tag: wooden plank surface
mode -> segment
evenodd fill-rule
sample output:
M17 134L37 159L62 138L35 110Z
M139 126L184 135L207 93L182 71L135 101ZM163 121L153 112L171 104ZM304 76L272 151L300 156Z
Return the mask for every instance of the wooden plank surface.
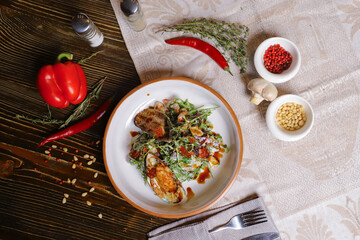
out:
M88 86L92 86L103 77L107 77L99 99L92 102L87 114L94 112L109 97L116 95L116 101L140 83L139 79L124 42L109 0L74 0L60 1L30 0L26 1L16 0L1 0L0 5L0 179L0 239L146 239L146 232L171 220L151 216L134 208L118 195L107 177L102 157L102 138L110 112L98 123L86 131L39 148L38 144L51 133L55 132L58 126L33 124L29 121L16 119L15 114L24 115L33 118L41 118L48 113L48 109L38 92L36 86L37 71L44 65L53 63L58 54L65 51L73 53L76 61L102 49L103 51L82 65L88 80ZM79 12L83 12L89 15L105 36L104 43L96 49L92 48L75 34L71 26L71 17ZM64 120L71 114L75 106L64 109L50 108L53 117ZM87 166L88 159L84 158L85 154L96 157L96 162ZM76 169L71 168L76 155L79 163ZM64 193L70 196L63 205ZM88 192L91 187L95 187L95 192ZM92 202L91 206L87 206L87 201ZM84 191L89 193L83 197ZM75 184L70 183L76 178ZM103 218L97 217L101 213Z

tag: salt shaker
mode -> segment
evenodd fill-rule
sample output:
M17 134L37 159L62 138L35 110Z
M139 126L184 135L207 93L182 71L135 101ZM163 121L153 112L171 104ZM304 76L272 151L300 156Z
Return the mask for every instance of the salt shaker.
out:
M91 47L97 47L101 45L103 41L104 37L102 33L96 26L93 22L86 14L82 13L79 13L73 17L72 22L72 26L75 31L81 38L85 40L89 43Z
M145 20L143 12L138 1L136 0L122 0L120 4L121 8L121 9L126 17L128 23L131 28L136 31L142 31L146 26L146 20Z

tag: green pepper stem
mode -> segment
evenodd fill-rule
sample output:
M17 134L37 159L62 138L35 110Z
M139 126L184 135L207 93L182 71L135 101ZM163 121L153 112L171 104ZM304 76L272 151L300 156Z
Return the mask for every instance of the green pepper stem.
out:
M67 61L68 59L68 61L73 59L73 54L66 52L62 53L60 53L57 57L56 63L57 62L62 62L60 61L64 58L66 58Z

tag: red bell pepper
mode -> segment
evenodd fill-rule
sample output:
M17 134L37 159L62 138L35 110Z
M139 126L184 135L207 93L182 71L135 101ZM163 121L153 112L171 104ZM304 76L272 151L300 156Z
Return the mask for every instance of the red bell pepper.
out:
M37 87L40 94L46 103L54 107L62 108L68 107L69 103L76 104L81 103L86 96L87 92L87 83L86 79L85 74L80 65L74 62L68 61L64 63L59 62L64 58L67 58L67 60L72 60L72 54L68 53L63 53L58 56L57 60L58 62L53 65L47 65L42 67L39 72L37 78Z

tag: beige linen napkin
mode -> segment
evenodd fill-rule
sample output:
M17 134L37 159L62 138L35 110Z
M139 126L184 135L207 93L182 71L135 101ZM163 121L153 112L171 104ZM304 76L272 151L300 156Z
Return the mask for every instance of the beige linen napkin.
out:
M242 203L238 203L232 204L208 211L191 217L185 218L180 220L158 228L148 233L148 240L176 240L191 239L195 240L199 239L225 239L229 240L234 239L239 239L258 234L268 232L278 232L262 198L261 197ZM232 217L241 213L253 210L254 209L264 209L266 213L268 221L266 223L250 226L246 228L238 230L228 229L210 234L208 231L229 221Z

